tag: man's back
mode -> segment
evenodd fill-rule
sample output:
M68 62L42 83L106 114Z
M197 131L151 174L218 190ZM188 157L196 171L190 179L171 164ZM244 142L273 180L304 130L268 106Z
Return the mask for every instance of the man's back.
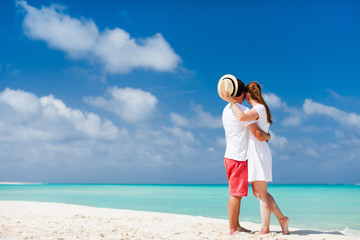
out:
M230 104L228 104L223 111L222 117L223 125L225 130L226 142L226 147L225 158L227 158L239 161L246 161L247 150L248 144L249 131L247 127L250 124L254 122L252 121L248 122L240 121L235 115ZM236 103L240 108L244 112L250 109L241 104Z

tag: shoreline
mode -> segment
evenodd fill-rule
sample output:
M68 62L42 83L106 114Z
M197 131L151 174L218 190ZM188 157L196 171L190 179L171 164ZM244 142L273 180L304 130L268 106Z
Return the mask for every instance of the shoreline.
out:
M33 185L31 184L40 185L141 185L139 186L148 185L152 185L157 186L155 185L164 186L192 186L190 185L199 186L226 186L229 184L227 183L172 183L106 183L98 182L100 183L94 182L91 183L87 182L32 182L26 182L0 181L0 185ZM303 186L307 185L310 186L360 186L360 183L272 183L272 182L267 185L270 186ZM250 182L248 186L251 186Z
M301 239L308 240L312 239L327 240L345 240L360 239L358 236L349 236L337 231L329 232L292 228L290 218L290 235L282 235L280 226L270 226L271 232L265 235L260 235L245 233L236 234L236 236L228 234L228 221L223 219L219 219L196 216L151 212L92 207L79 205L59 203L15 201L0 201L0 239L24 239L28 238L39 239L152 239L253 239L260 240L275 239L288 240ZM241 222L242 226L253 231L258 231L261 225L249 222Z
M0 182L0 185L43 185L43 183L37 182Z

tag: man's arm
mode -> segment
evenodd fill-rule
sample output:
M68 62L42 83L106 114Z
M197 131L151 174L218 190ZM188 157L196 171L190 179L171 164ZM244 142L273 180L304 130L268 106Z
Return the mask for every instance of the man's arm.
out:
M252 109L245 111L245 112L242 110L240 108L236 103L235 99L231 98L228 92L226 92L221 95L222 99L230 103L231 109L232 107L233 112L237 118L241 121L251 121L255 120L259 118L259 116L256 110Z
M266 133L262 130L261 130L256 122L254 123L253 123L248 126L250 130L253 134L255 137L256 138L261 141L268 141L271 137L270 133Z

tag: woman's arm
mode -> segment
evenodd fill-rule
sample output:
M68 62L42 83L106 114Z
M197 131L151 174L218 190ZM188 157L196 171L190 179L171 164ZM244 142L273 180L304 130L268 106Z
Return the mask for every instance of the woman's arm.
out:
M228 92L224 92L222 95L222 99L229 102L232 108L234 113L239 120L242 121L252 121L258 119L259 117L258 113L254 110L252 109L244 113L235 103L235 99L231 98Z

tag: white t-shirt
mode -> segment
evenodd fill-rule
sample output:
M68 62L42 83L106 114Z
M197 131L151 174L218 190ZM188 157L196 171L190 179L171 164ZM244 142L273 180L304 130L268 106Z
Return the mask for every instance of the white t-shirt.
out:
M247 151L248 145L249 129L246 127L256 121L240 121L234 113L230 104L228 104L223 111L222 118L223 124L225 131L226 141L226 145L225 158L227 158L239 161L246 161ZM241 104L236 103L243 112L244 112L250 109Z

